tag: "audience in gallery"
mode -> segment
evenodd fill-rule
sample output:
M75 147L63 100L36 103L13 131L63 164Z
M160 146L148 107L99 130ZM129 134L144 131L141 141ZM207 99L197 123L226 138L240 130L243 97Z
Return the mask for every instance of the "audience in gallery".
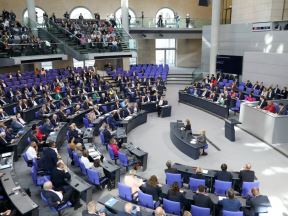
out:
M237 78L232 75L217 74L217 76L211 75L211 78L208 74L201 82L194 82L190 87L186 87L185 90L187 93L207 99L219 104L227 106L231 108L235 107L238 100L243 101L250 102L259 101L257 108L263 109L269 112L276 113L276 111L278 115L287 115L287 106L286 104L280 114L278 110L271 104L267 106L267 102L274 100L287 99L288 95L287 87L285 87L281 90L277 84L274 88L272 85L268 87L264 86L263 82L259 83L257 80L253 85L248 79L246 82L240 82Z

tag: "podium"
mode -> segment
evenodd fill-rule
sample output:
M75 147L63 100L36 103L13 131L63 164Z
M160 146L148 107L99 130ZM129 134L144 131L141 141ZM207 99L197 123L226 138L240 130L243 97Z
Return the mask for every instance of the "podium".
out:
M235 141L235 131L234 126L238 124L240 124L242 123L234 119L225 119L225 137L229 140L233 142Z
M170 117L171 116L171 112L172 108L170 105L165 106L161 107L161 110L160 117L165 118L166 117Z

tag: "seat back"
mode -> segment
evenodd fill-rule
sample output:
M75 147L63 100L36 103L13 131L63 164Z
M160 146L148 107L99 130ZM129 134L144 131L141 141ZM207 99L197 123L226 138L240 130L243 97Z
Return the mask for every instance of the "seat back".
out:
M166 213L177 215L180 215L181 213L181 207L180 202L176 202L172 201L169 200L164 198L163 201L163 207Z
M182 183L181 174L167 173L166 174L166 184L170 185L170 186L175 182L177 182L180 189L182 187Z
M205 186L205 179L201 179L189 178L189 186L190 190L193 190L191 191L196 192L198 188L199 185L201 185Z
M87 170L84 164L80 159L79 161L79 166L81 171L83 175L87 175Z
M243 216L243 212L239 211L236 212L228 211L223 210L222 212L222 216Z
M133 200L132 195L132 191L131 187L128 186L122 183L118 183L118 191L120 198L128 201L132 201Z
M95 170L91 169L87 169L87 173L89 182L90 182L95 185L100 185L100 180L99 173Z
M143 191L139 191L138 193L138 197L139 203L140 205L145 207L154 209L154 203L152 195L147 194L142 192Z
M79 158L76 152L72 152L74 153L71 155L73 155L73 159L75 166L79 166L78 167L80 166L79 162Z
M259 188L260 183L259 181L255 181L253 182L243 182L242 186L242 190L241 195L243 197L249 196L247 195L251 194L251 189L255 187L255 188Z
M102 145L106 146L106 145L103 132L101 130L99 136L100 134L100 138Z
M127 156L125 156L127 155L119 151L118 153L118 157L120 162L120 165L126 167L129 165Z
M85 117L83 117L83 123L85 128L89 128L89 122L87 118Z
M194 215L197 216L210 216L210 209L208 208L199 207L194 205L191 205L191 214L194 216Z
M31 167L32 165L31 161L29 161L27 155L25 151L22 155L22 157L26 163L28 167Z
M115 160L115 156L113 151L111 147L108 145L108 152L111 159L111 160Z
M215 189L214 193L218 195L224 196L226 195L226 191L232 187L232 182L221 181L219 180L215 180L215 186L214 184Z

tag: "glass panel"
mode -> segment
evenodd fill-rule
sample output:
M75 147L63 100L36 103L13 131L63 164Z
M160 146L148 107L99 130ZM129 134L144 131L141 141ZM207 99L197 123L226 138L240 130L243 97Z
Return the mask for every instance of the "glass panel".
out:
M70 17L72 19L79 19L80 14L82 14L83 18L86 19L92 19L94 18L90 11L88 9L81 7L77 7L79 8L76 8L71 12Z
M43 23L43 14L46 12L40 8L36 7L35 6L36 17L36 21L39 23ZM24 22L26 23L28 19L28 10L26 9L23 16L24 18Z
M135 23L136 19L136 16L134 12L129 8L130 22L130 24L133 23L131 24ZM121 21L122 17L122 11L120 7L115 13L115 17L117 21L118 20Z
M79 61L75 59L73 59L73 63L74 67L84 67L84 61Z
M175 50L166 50L166 64L167 64L171 66L175 66Z
M85 63L86 68L87 67L92 66L93 68L95 61L96 60L86 60Z
M165 50L156 50L156 64L165 64Z
M156 39L156 48L175 48L175 39Z
M137 63L137 58L133 58L133 57L129 59L130 63L130 65L136 65Z
M44 68L46 70L52 69L53 67L51 60L50 62L41 62L41 68Z

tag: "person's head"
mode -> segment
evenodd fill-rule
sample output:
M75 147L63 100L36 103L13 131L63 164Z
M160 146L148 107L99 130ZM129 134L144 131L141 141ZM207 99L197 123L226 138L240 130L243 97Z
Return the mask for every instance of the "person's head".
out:
M116 142L115 138L112 137L109 141L110 144L115 144Z
M124 207L124 211L129 214L132 212L133 205L131 203L127 202Z
M49 146L51 148L55 148L56 146L56 142L54 141L49 141L48 147Z
M204 193L205 191L205 186L203 185L199 185L198 188L198 192L200 193Z
M90 201L87 205L87 209L88 213L92 214L96 212L97 211L96 206L96 202L92 200L93 201Z
M251 165L252 164L248 163L246 165L245 163L244 169L247 170L251 170Z
M197 174L202 174L203 173L203 169L201 167L197 167L195 171Z
M43 185L43 189L46 190L51 190L53 187L53 185L51 181L46 181Z
M279 103L279 107L280 109L284 107L284 104L283 103Z
M83 156L86 157L90 156L89 155L88 151L86 150L83 151Z
M137 171L135 169L131 169L129 172L129 175L134 176L136 175Z
M187 125L191 125L190 120L188 119L186 119L186 123Z
M183 216L192 216L192 214L188 211L184 211Z
M153 187L156 187L158 184L158 180L156 176L154 175L152 175L147 182L147 184Z
M81 143L77 143L76 146L76 150L81 151L83 150L82 144Z
M35 141L32 141L30 144L30 146L34 148L35 150L37 147L37 145Z
M100 160L99 159L95 159L94 162L94 167L100 167Z
M63 161L61 160L60 159L57 163L57 168L62 169L64 169L65 165Z
M259 188L254 187L254 188L251 189L251 192L254 197L259 195L260 193Z
M159 206L159 207L156 208L154 212L154 215L157 216L165 216L166 215L164 209L163 208Z
M203 137L204 136L206 135L206 131L205 130L201 130L200 133Z
M273 101L271 100L267 102L269 106L270 105L273 105Z
M174 182L171 186L171 190L174 192L179 192L180 191L179 186L177 182Z
M230 199L234 199L235 195L235 193L233 189L231 187L227 192L228 198Z
M223 163L221 166L221 170L223 171L227 171L227 164Z
M52 117L52 118L56 120L57 118L57 114L53 114Z
M169 159L166 163L166 166L168 169L172 167L172 163Z

